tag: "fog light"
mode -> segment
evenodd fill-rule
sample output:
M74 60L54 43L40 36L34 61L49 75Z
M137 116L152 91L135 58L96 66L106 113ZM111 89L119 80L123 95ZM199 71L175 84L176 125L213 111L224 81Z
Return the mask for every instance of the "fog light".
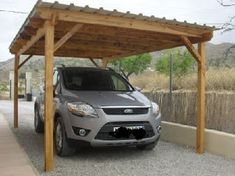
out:
M157 126L157 128L156 126L158 132L159 134L162 128L160 127L162 126Z
M86 130L84 129L80 129L79 132L80 137L81 136L85 136L86 134Z
M75 134L80 136L83 137L88 135L90 131L89 129L82 129L84 128L74 127L75 126L72 127Z

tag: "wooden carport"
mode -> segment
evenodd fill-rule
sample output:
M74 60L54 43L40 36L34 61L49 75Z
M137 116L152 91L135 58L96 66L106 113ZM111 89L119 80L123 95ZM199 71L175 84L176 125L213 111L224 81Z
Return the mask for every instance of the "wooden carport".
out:
M38 1L31 12L10 46L10 52L15 55L15 63L14 116L14 127L18 128L18 71L21 66L34 55L45 55L45 126L44 141L45 163L45 171L49 171L53 169L53 89L52 81L53 73L53 56L74 57L93 59L100 59L105 68L109 60L142 53L162 50L179 46L186 46L197 62L198 66L198 107L197 128L196 149L197 153L204 153L205 102L205 42L212 38L214 28L185 22L179 22L175 20L169 20L157 18L153 16L149 17L143 16L142 14L136 15L128 12L122 13L115 10L111 11L86 7L79 7L72 4L68 5L59 4L58 2L52 3ZM20 55L30 55L20 64ZM198 43L198 47L193 46Z

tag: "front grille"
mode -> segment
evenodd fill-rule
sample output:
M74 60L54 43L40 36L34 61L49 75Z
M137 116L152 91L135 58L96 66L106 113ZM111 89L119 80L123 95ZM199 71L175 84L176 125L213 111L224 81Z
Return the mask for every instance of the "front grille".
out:
M146 114L148 113L149 108L103 108L103 110L106 114L111 115L126 115L130 114L131 115Z
M145 122L141 121L139 122L110 122L104 125L98 133L95 138L95 139L104 140L123 140L136 139L136 138L132 133L128 138L124 137L118 137L118 138L112 135L113 131L113 127L122 127L139 126L144 126L144 129L146 133L144 137L142 138L148 138L154 136L153 128L152 127L149 122Z

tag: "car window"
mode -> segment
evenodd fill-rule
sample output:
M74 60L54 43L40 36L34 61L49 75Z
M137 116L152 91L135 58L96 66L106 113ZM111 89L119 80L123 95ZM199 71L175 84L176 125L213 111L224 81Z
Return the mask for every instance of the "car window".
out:
M53 86L56 86L58 79L58 71L56 69L53 74Z
M133 90L129 83L119 75L116 73L110 71L102 70L84 70L72 69L68 69L63 71L64 82L65 86L67 89L76 90L90 90L111 91L131 91Z
M57 74L57 79L55 87L56 94L57 93L61 92L61 88L60 79L60 74Z
M124 91L128 89L127 86L123 81L124 80L122 80L116 76L112 75L111 74L112 81L114 85L116 91L117 90Z

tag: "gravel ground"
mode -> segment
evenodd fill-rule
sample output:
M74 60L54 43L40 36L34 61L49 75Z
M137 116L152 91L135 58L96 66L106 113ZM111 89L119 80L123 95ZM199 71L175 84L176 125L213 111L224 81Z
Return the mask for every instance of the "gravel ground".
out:
M20 144L26 152L33 165L38 171L42 175L54 176L55 175L62 176L66 175L71 176L118 176L157 176L155 175L162 176L207 176L211 175L216 176L235 176L235 160L228 159L206 153L202 155L195 154L193 149L171 143L160 141L156 148L152 151L140 151L134 148L88 148L80 150L73 157L62 158L55 156L55 171L45 174L43 171L43 135L35 134L33 127L33 103L21 101L19 104L19 129L12 129L14 132ZM12 101L0 101L0 112L4 114L10 125L12 127Z

